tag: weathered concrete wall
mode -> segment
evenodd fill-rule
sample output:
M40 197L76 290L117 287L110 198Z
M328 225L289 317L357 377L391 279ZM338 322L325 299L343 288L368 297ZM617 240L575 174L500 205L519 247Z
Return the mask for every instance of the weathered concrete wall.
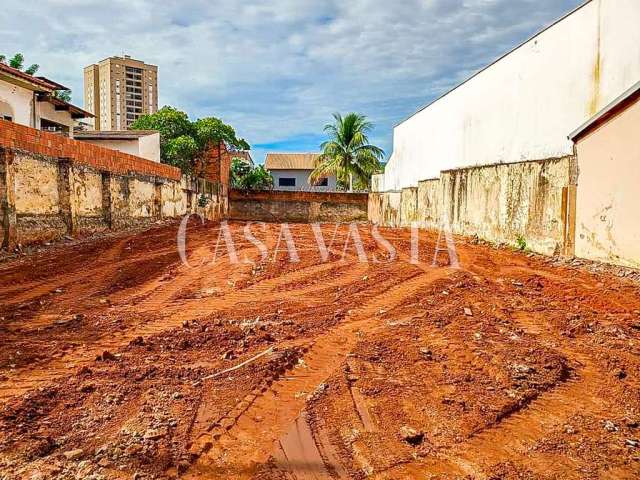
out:
M26 152L0 148L2 161L0 165L0 243L9 247L61 238L66 235L84 235L109 229L124 229L158 220L162 218L182 216L188 212L200 214L209 219L219 219L224 213L223 207L226 203L217 198L216 188L206 181L196 182L183 178L179 181L158 177L137 174L119 175L100 171L85 165L72 163L67 160ZM202 208L197 201L204 194L207 205ZM188 196L193 200L189 207Z
M418 213L418 188L408 187L410 188L405 188L401 191L400 222L401 226L410 226L419 220Z
M566 213L563 209L563 190L571 184L576 159L571 157L541 161L495 165L442 172L441 181L442 185L443 213L447 215L453 232L464 235L476 235L490 241L515 245L518 241L523 242L534 251L549 255L564 252L565 219Z
M377 175L372 175L371 180L371 192L383 192L384 190L384 174L375 174Z
M58 173L58 166L57 162L41 157L35 157L22 153L17 153L14 158L16 200L15 205L16 211L20 214L29 212L34 215L57 215L59 210Z
M187 212L187 203L186 196L183 191L184 182L177 183L175 182L162 183L161 189L162 201L162 217L174 217L182 215Z
M336 222L367 221L367 194L336 193L322 192L298 192L276 191L245 192L232 189L229 196L229 218L239 220L274 222Z
M16 223L20 231L32 231L31 238L35 241L62 236L66 230L66 225L60 214L60 193L58 185L59 172L58 163L45 157L33 156L18 152L13 155L12 163L9 165L15 186L13 190L15 201L14 206L16 217Z
M484 166L444 171L438 179L420 182L418 188L408 188L398 192L383 192L370 199L369 210L374 212L373 218L386 227L409 226L415 221L424 228L440 228L444 222L448 221L454 233L469 236L475 235L492 242L516 245L518 241L525 242L528 248L544 254L560 253L564 251L566 235L566 189L575 182L576 164L574 156L548 160Z
M418 182L418 193L417 197L418 205L418 210L417 215L419 224L423 228L428 228L435 229L439 228L442 217L442 192L440 179L434 179L426 180Z
M74 214L76 218L77 228L78 232L88 233L106 230L109 226L105 222L103 207L102 177L101 173L89 167L85 167L80 165L75 165L69 172L71 210Z
M107 222L110 223L111 227L117 229L124 228L131 216L129 209L129 178L124 176L112 175L107 177L105 187L108 187L109 205L107 213Z
M384 190L394 190L417 185L418 181L437 176L441 170L477 165L559 157L573 154L573 145L566 136L639 80L640 71L640 2L636 0L592 0L573 13L539 34L450 92L395 127L393 153L385 169Z
M134 178L129 181L129 211L131 216L136 217L150 217L154 215L155 187L155 183L152 182Z
M382 224L382 213L383 209L384 193L374 192L370 192L368 198L368 204L367 208L368 212L368 220L372 223L378 225Z
M401 224L401 191L392 191L388 192L383 192L382 209L380 217L381 219L381 225L392 227L399 227Z
M640 122L640 98L636 100L603 124L578 140L576 146L580 170L578 181L576 212L576 255L580 257L640 268L640 230L638 193L640 184L640 137L638 133Z

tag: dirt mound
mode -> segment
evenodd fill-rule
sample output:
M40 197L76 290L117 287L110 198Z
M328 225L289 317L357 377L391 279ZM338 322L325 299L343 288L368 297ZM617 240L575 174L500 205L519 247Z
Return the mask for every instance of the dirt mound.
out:
M393 263L364 224L359 228L369 263L360 262L353 246L343 250L348 228L339 228L326 262L318 252L310 225L290 225L300 259L292 263L285 252L263 258L260 251L243 237L244 224L230 224L240 263L231 263L229 251L215 251L220 226L212 224L190 228L187 246L190 268L182 264L175 245L176 225L160 226L145 232L61 246L7 262L0 269L0 478L118 479L122 478L259 479L402 478L467 479L638 478L640 474L640 297L637 285L628 280L509 251L457 241L461 269L449 268L441 256L438 268L430 266L437 236L421 231L421 264L410 263L410 231L382 230L400 254ZM254 232L272 253L279 236L279 224ZM333 236L335 226L322 227L327 240Z

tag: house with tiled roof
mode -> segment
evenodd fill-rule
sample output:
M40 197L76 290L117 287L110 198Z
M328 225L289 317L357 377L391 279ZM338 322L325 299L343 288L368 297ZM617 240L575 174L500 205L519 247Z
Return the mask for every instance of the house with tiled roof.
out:
M309 178L312 172L315 169L320 153L267 153L265 161L265 169L270 172L274 180L274 189L279 190L320 191L329 191L336 190L337 186L337 180L335 175L331 175L316 182L311 182Z
M73 137L73 130L75 122L80 119L93 117L93 115L76 106L57 97L55 92L68 90L68 88L44 77L33 76L4 64L0 63L0 118L34 128Z

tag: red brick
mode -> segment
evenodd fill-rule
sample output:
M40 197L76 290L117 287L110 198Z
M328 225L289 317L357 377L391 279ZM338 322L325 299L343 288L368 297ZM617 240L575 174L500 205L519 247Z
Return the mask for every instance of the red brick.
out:
M179 180L181 176L180 170L174 167L157 163L149 160L90 144L76 141L65 137L9 122L0 119L0 146L19 149L54 157L62 157L69 158L74 162L91 166L117 174L127 174L131 172L164 177L175 180Z

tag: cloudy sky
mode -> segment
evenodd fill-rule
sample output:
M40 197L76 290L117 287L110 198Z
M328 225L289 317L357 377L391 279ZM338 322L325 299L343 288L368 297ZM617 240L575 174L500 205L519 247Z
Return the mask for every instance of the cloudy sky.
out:
M578 0L135 0L0 0L0 54L24 53L28 62L41 64L40 73L73 88L73 101L82 106L82 68L109 56L126 54L159 66L160 105L172 105L188 112L191 117L218 116L231 125L253 145L255 159L261 162L265 151L315 151L324 139L322 129L334 112L356 111L367 115L377 125L371 140L391 154L393 125L583 1Z

